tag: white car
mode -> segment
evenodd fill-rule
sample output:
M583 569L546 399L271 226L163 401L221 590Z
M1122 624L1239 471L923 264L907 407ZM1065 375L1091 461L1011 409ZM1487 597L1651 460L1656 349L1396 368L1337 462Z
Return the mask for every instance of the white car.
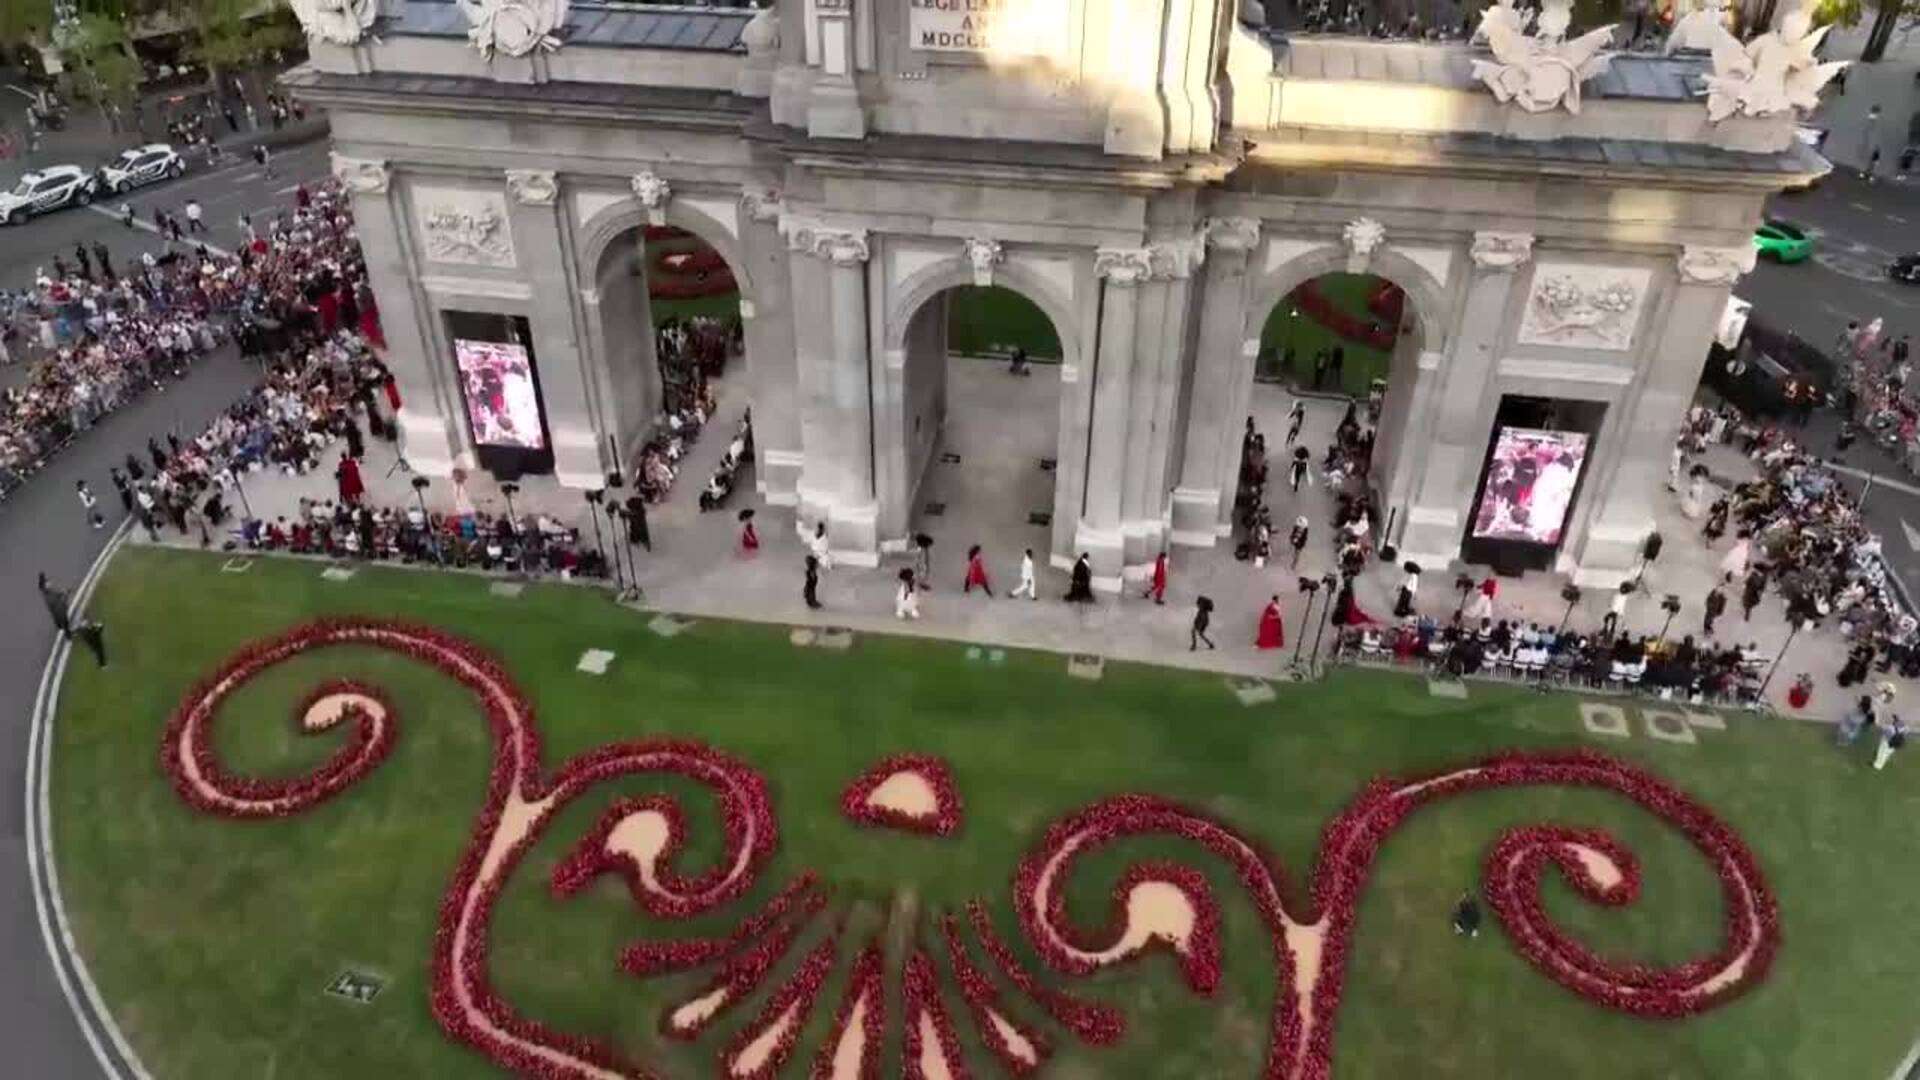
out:
M127 150L99 170L100 184L107 190L117 194L167 178L177 178L186 172L185 160L168 144L154 143Z
M13 189L0 194L0 224L21 224L32 216L63 207L90 204L97 190L98 180L92 173L76 165L55 165L24 174Z

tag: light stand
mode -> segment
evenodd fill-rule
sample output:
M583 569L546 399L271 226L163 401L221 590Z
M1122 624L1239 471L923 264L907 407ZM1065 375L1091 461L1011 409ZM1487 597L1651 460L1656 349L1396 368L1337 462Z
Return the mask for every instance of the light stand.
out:
M584 497L589 506L589 517L592 524L596 542L596 548L602 561L601 566L604 575L606 568L606 554L602 538L599 522L598 508L604 499L604 489L594 489L584 492Z
M244 490L243 476L245 470L236 470L232 472L234 480L234 489L242 505L244 516L243 521L254 518L253 512Z
M1453 586L1460 593L1460 600L1455 613L1454 620L1457 625L1462 619L1467 598L1475 587L1475 583L1471 577L1463 573L1457 576Z
M1764 706L1765 700L1765 693L1770 682L1802 624L1797 620L1790 623L1789 634L1768 670L1756 694L1756 706Z
M1321 617L1316 629L1314 649L1308 659L1308 668L1310 672L1314 670L1320 656L1321 642L1331 609L1336 599L1337 578L1330 571L1320 579L1320 585L1328 591L1329 601L1322 606ZM1304 624L1302 630L1304 636Z
M1663 625L1657 640L1664 643L1671 624L1681 609L1681 603L1677 595L1669 594L1663 600L1661 606L1667 613L1667 617Z
M1581 590L1576 586L1569 584L1562 588L1561 599L1565 601L1567 606L1556 632L1556 639L1564 634L1567 625L1574 607L1578 604L1582 597Z
M1289 664L1289 670L1296 678L1300 677L1300 656L1306 638L1305 629L1307 624L1313 621L1314 604L1322 583L1318 578L1298 577L1297 582L1298 592L1305 594L1307 598L1306 608L1299 623L1299 631L1296 637L1296 647Z
M444 559L438 541L437 533L433 526L431 517L424 500L424 492L430 484L429 478L416 476L411 482L422 516L422 523L437 564L444 565Z
M510 534L518 541L518 533L517 516L514 504L514 497L520 490L519 484L512 482L500 484L500 489L505 498L507 505L507 521Z
M626 584L619 596L620 599L640 600L643 594L640 588L631 542L622 542L623 526L627 512L617 501L609 500L606 505L610 530L614 533L612 546L616 568L620 565L623 547L626 553Z

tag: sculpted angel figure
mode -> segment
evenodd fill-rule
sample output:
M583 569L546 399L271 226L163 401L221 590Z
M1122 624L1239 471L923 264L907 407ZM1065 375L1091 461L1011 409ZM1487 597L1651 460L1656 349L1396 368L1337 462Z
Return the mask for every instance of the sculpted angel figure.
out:
M569 0L456 0L471 25L468 38L484 55L491 57L496 51L512 57L524 56L538 49L555 49L560 45L559 32L565 24L570 6Z
M356 44L373 25L378 13L377 0L293 0L292 7L306 35L310 38L342 45Z
M1581 83L1605 70L1612 57L1600 51L1611 39L1613 25L1597 29L1568 42L1565 37L1571 22L1572 0L1546 0L1533 35L1525 34L1525 19L1508 2L1498 2L1484 11L1475 38L1484 38L1496 59L1473 61L1473 72L1501 102L1513 101L1529 112L1544 112L1563 105L1572 113L1579 113Z
M1798 6L1781 18L1779 25L1742 46L1724 27L1714 27L1718 32L1709 47L1714 72L1706 78L1709 120L1717 122L1733 115L1760 116L1776 115L1796 109L1811 110L1817 106L1819 91L1846 66L1847 61L1820 62L1814 54L1829 27L1812 28L1810 12Z
M1671 55L1675 50L1686 49L1710 52L1721 39L1731 37L1727 29L1728 0L1703 0L1702 4L1689 11L1676 22L1669 33L1662 50L1664 55Z

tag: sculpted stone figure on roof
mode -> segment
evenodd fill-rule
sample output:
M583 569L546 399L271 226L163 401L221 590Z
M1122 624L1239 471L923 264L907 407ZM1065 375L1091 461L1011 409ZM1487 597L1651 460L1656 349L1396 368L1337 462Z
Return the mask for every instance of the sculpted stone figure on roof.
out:
M1526 34L1528 16L1515 9L1513 0L1498 0L1484 11L1474 39L1485 39L1495 60L1474 60L1473 72L1501 102L1513 102L1529 112L1544 112L1563 106L1571 113L1579 113L1581 84L1605 70L1611 57L1600 50L1611 39L1612 25L1597 29L1571 41L1565 39L1571 20L1572 0L1546 0L1532 35Z
M1712 56L1713 73L1706 78L1708 117L1715 122L1737 115L1760 117L1816 108L1819 91L1846 66L1847 61L1819 62L1814 53L1829 27L1813 28L1806 7L1797 7L1783 15L1777 28L1758 36L1743 46L1720 22L1704 22L1688 27L1688 39L1683 45L1706 48ZM1676 25L1675 37L1683 28Z
M491 57L497 52L514 58L524 56L538 50L551 50L560 47L559 31L564 27L569 9L569 0L456 0L470 22L469 39L482 54Z
M356 45L372 26L378 14L377 0L291 0L291 6L305 33L309 38L341 45Z

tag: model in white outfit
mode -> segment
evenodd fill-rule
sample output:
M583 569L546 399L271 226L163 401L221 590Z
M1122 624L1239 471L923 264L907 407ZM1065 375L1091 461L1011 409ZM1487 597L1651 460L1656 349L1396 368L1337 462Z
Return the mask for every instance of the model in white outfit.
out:
M1019 574L1019 585L1011 592L1010 597L1018 597L1024 595L1031 600L1037 599L1033 556L1029 549L1022 555Z
M917 620L920 616L918 600L918 590L913 580L909 578L901 580L896 592L895 614L897 618Z
M814 534L808 539L809 552L815 557L819 570L824 573L832 568L829 539L826 534L826 527L824 523L816 526Z

